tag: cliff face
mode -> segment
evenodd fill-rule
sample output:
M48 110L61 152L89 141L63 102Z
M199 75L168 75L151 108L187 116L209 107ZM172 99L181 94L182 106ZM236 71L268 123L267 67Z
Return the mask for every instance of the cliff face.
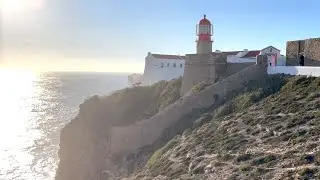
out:
M160 82L152 86L146 87L140 87L128 88L118 91L107 97L101 97L95 96L85 101L80 107L79 114L61 130L59 157L60 161L56 176L56 180L89 180L103 178L99 176L107 176L115 173L111 171L120 171L122 167L122 163L117 161L122 158L110 157L109 148L110 150L109 138L110 128L117 126L126 126L151 117L170 104L176 101L180 98L179 93L180 93L181 79L177 79L169 82Z
M193 127L185 131L182 135L178 135L152 155L144 168L126 180L150 180L154 178L159 180L180 179L215 179L219 180L228 179L315 179L320 177L320 109L320 78L295 77L284 83L274 82L268 86L244 93L227 102L219 108L208 112L194 123Z
M244 76L242 72L238 78L232 76L228 81L220 82L215 85L198 89L199 92L192 92L191 99L185 98L176 102L180 98L179 94L181 83L181 79L168 82L161 82L149 87L138 87L121 90L107 97L100 97L94 96L80 105L80 111L77 117L74 119L62 130L59 154L60 160L59 166L56 177L57 180L66 180L75 179L79 180L102 179L120 179L134 172L142 172L146 162L155 151L159 149L178 134L191 131L186 129L200 126L213 118L212 111L216 109L218 104L208 107L204 104L211 104L212 95L220 104L234 97L238 94L252 91L262 88L260 94L260 98L264 97L269 94L276 92L286 79L280 76L271 76L261 79L251 80L247 79L240 81L237 79ZM115 134L111 130L115 128L127 127L154 116L156 114L160 115L167 111L165 108L175 102L179 104L184 103L196 105L192 110L185 113L178 119L174 119L173 123L161 132L156 139L149 144L140 146L125 154L110 151L115 144L110 144L110 137ZM230 85L234 81L238 88ZM208 108L200 108L204 105L197 106L202 103ZM139 136L140 131L133 135ZM124 146L121 143L115 146ZM222 110L221 115L227 111ZM219 94L212 94L214 92ZM177 113L174 109L173 112Z

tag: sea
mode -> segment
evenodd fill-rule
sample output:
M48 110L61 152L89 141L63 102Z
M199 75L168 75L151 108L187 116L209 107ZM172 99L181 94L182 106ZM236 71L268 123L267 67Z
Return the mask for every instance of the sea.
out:
M72 118L76 116L79 110L79 105L87 98L94 95L106 95L111 93L116 90L124 88L129 86L127 78L128 74L122 73L58 72L36 73L25 71L12 71L0 70L0 180L54 180L55 174L59 160L58 156L60 131Z

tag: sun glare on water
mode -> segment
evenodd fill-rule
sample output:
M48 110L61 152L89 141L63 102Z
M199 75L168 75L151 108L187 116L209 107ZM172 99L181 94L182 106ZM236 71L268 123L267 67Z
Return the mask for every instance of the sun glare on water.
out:
M24 166L28 166L28 164L32 163L32 156L23 150L28 144L32 144L34 139L38 137L38 132L28 130L32 123L25 120L32 115L30 114L33 102L31 97L33 96L36 90L33 83L37 76L33 73L28 71L18 70L0 69L0 110L1 108L0 120L0 180L5 174L5 179L12 179L11 175L7 172L2 172L3 169L10 169L9 167L14 163ZM22 172L20 173L24 174L27 172Z
M20 116L28 116L28 108L21 108L21 106L29 106L27 101L26 103L23 98L32 96L35 90L33 86L33 83L36 77L36 75L31 72L18 70L0 70L0 96L1 102L0 100L1 117L5 118L0 120L0 137L7 137L2 141L12 141L7 134L12 134L19 133L15 131L22 131L24 122L18 122L15 120L21 119ZM24 117L21 118L24 119Z

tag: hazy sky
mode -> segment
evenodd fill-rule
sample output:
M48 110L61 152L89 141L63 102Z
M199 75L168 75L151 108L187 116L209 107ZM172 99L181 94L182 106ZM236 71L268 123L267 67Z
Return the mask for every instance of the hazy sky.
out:
M44 70L88 70L111 71L142 71L144 66L144 59L148 51L156 53L178 54L195 53L195 26L205 13L214 25L214 49L225 50L260 49L272 45L282 50L282 54L285 54L285 47L286 41L313 37L319 37L320 22L318 19L320 15L320 1L316 0L287 0L283 1L277 0L260 1L256 0L208 0L204 1L168 0L51 0L0 0L6 2L19 2L28 1L29 7L13 8L6 10L2 9L1 24L1 58L0 63L4 66L9 66L33 68Z

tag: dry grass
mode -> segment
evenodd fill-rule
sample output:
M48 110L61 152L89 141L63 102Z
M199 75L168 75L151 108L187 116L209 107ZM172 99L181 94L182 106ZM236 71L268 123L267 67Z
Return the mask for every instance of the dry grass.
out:
M293 77L282 87L281 83L274 83L273 86L261 86L252 90L233 99L216 111L213 119L204 123L201 123L182 135L170 149L166 149L166 153L162 153L157 159L161 159L161 161L154 161L158 168L150 168L146 167L143 171L139 173L139 177L155 177L161 175L170 179L174 178L181 179L185 177L196 179L314 179L319 178L320 160L320 94L320 78Z

